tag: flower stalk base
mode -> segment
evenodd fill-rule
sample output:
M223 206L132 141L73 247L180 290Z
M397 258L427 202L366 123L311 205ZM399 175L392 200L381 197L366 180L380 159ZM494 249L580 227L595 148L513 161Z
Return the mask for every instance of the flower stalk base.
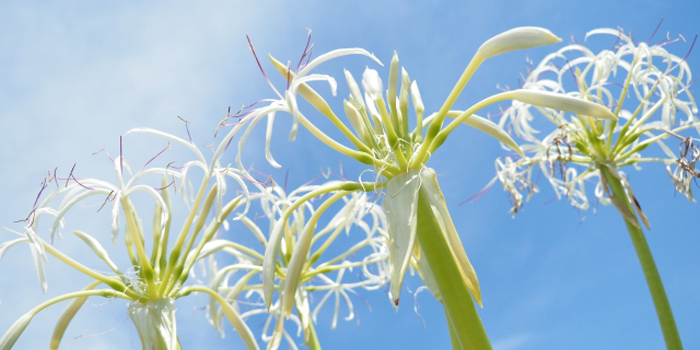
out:
M639 224L631 222L622 215L633 243L645 276L654 304L661 327L667 349L672 350L683 350L681 341L667 296L652 254ZM600 170L602 175L612 191L613 196L625 205L630 212L634 210L620 180L611 174L610 170L601 165Z
M482 324L467 287L464 283L459 282L463 280L459 268L451 254L446 254L450 249L444 235L440 233L441 229L431 207L429 199L420 190L417 212L417 238L435 279L441 296L449 326L454 349L474 350L493 349Z

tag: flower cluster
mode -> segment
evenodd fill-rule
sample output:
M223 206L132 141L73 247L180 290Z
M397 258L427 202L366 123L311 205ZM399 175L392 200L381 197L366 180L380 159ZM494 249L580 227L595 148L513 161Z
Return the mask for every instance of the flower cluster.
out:
M58 348L66 328L88 297L97 296L129 300L128 313L146 349L175 349L179 347L175 317L175 300L193 293L205 293L211 298L208 306L210 322L223 333L222 318L226 317L250 349L258 349L256 338L245 322L259 314L269 315L266 325L274 318L278 320L271 336L266 326L261 338L275 349L283 335L297 348L284 327L284 319L291 316L303 329L306 341L316 341L312 323L327 301L334 296L335 304L332 328L336 325L341 298L349 310L348 320L353 318L353 304L349 296L359 288L375 290L387 283L391 270L384 212L366 193L342 190L347 184L340 182L304 186L289 193L277 185L256 181L247 171L222 166L219 161L233 134L226 135L210 160L190 141L152 129L133 129L124 136L129 139L132 134L150 134L168 141L168 146L133 173L122 153L121 140L119 157L110 158L115 170L116 182L75 176L74 169L64 179L55 172L46 177L22 233L13 231L19 238L0 244L0 257L11 247L27 242L33 256L41 285L46 292L48 281L43 265L52 256L96 280L83 290L53 298L27 313L0 340L0 349L10 349L36 313L53 304L70 299L74 300L57 324L51 343L51 349ZM120 257L111 257L103 243L104 235L73 231L111 269L110 273L102 273L98 267L89 267L57 249L38 233L48 231L51 243L67 223L66 216L80 204L92 206L96 200L100 210L109 208L111 216L111 240L114 245L122 234L131 266L119 268ZM259 302L264 289L258 281L263 270L264 256L251 245L240 243L240 231L231 240L220 237L232 226L234 220L240 230L251 232L264 252L270 238L263 234L262 227L281 234L280 254L275 273L275 289L280 289L280 298L269 309ZM172 162L163 167L155 165L172 146L183 146L194 154L195 159L179 166ZM143 192L155 203L150 231L143 224L143 198L135 200ZM251 215L248 208L258 202L268 224L259 225L260 218ZM205 267L209 280L201 281L195 272L197 261ZM226 199L230 181L238 185L233 199ZM325 225L319 224L328 208L335 213ZM355 243L348 249L332 243L337 240ZM315 306L310 297L314 293L323 293ZM184 212L184 219L178 233L173 229ZM41 225L47 218L51 220L47 228ZM295 305L299 315L289 314ZM98 285L107 285L106 289L94 290ZM219 269L221 262L232 262ZM244 310L237 305L251 305ZM337 239L342 233L349 238Z
M532 183L533 167L537 166L549 181L558 197L566 196L573 206L584 210L590 207L585 183L596 182L594 194L602 204L609 204L613 202L601 173L602 168L621 180L629 197L635 199L621 167L632 165L638 168L640 163L660 161L665 163L677 189L691 199L690 182L695 177L694 164L695 154L687 161L689 146L678 157L663 141L668 138L688 129L700 130L700 122L697 118L697 105L689 89L692 80L690 69L684 59L668 52L665 47L675 41L666 39L655 45L635 41L620 30L598 29L587 33L586 38L597 35L610 35L616 38L613 49L596 52L579 43L566 46L547 56L531 70L525 79L522 90L558 93L587 100L612 110L617 119L595 120L579 113L569 113L546 107L515 101L503 114L499 123L525 142L520 145L526 155L516 160L509 158L497 161L497 178L514 198L513 214L522 206L523 189L530 194L536 189ZM645 156L641 152L651 145L657 145L669 158ZM541 124L535 121L537 113L551 123L542 137L539 130ZM644 217L637 203L636 208L643 222Z
M657 73L639 73L634 65L624 66L635 76L626 80L623 96L631 85L640 96L662 92L659 105L645 103L634 113L621 113L622 101L612 105L606 83L612 58L598 59L592 56L584 70L576 73L581 93L570 93L534 78L523 88L490 96L463 110L451 109L476 69L487 59L507 52L559 42L559 38L543 28L523 27L501 33L481 45L441 107L427 118L418 86L400 66L397 54L392 57L386 86L375 69L365 69L360 85L348 70L344 73L351 95L341 104L349 127L309 83L325 81L335 96L337 83L333 77L311 72L321 64L341 56L361 55L382 63L364 49L339 49L310 60L309 44L295 70L271 57L272 64L287 81L282 93L271 85L278 98L259 102L242 113L227 117L219 126L232 126L208 158L191 141L151 129L134 129L127 134L152 134L191 151L195 158L181 166L152 166L160 153L132 175L121 151L113 161L117 182L78 178L71 173L64 179L50 173L19 238L0 245L0 255L14 245L27 242L33 255L43 289L47 287L43 264L49 254L95 280L85 290L56 297L25 314L0 340L0 350L9 349L36 313L60 300L75 300L58 323L51 346L56 349L68 323L90 295L129 299L129 313L145 348L172 350L178 348L174 301L192 293L206 293L210 298L208 313L211 323L222 331L221 318L226 317L251 350L259 347L246 322L260 315L268 316L262 338L274 350L285 337L292 348L297 348L284 322L288 319L297 324L310 348L319 348L313 325L317 315L331 297L335 298L332 328L336 323L342 300L347 306L350 320L354 316L351 295L359 288L373 290L390 283L390 301L398 306L404 275L412 264L433 295L444 304L456 348L490 347L472 300L482 304L478 281L452 220L434 171L425 164L456 127L464 123L492 136L524 157L521 161L499 161L499 178L513 194L518 208L523 200L518 191L525 187L536 190L530 181L531 171L519 169L534 164L500 126L474 113L487 106L507 99L517 102L501 123L515 126L520 136L537 145L522 148L545 160L580 162L590 159L611 169L643 159L625 155L622 162L600 147L613 139L613 131L621 129L622 152L635 153L657 139L696 125L692 117L674 129L643 126L649 116L662 107L666 125L674 124L675 109L694 111L695 104L676 97L687 88L681 72L668 82ZM371 182L335 181L320 185L307 185L289 192L281 186L258 183L242 161L242 152L254 126L267 118L265 157L272 166L280 167L270 153L274 119L280 111L292 115L291 140L295 138L300 124L332 149L372 167L377 179ZM75 205L97 196L111 209L112 242L123 232L130 268L120 269L100 243L101 236L75 232L112 270L108 275L78 263L40 237L39 219L51 217L51 239ZM348 146L328 136L309 120L299 108L299 95L336 127L352 146ZM533 136L537 133L529 124L528 108L538 108L554 120L558 131L541 143ZM583 184L575 170L561 168L565 180L549 177L568 196L584 202ZM155 202L151 229L146 230L133 196L144 193ZM232 219L254 235L254 244L219 237ZM235 167L223 166L220 161L235 137L239 137ZM175 211L170 197L180 193L185 214ZM687 173L698 157L691 146L692 159L677 163ZM686 71L683 60L674 60L668 71ZM576 114L582 121L565 123L564 111ZM238 185L233 199L226 198L230 181ZM260 204L262 218L251 213L252 204ZM370 193L380 195L385 190L381 208ZM194 266L200 262L206 275L195 274ZM668 134L651 137L650 132L664 129ZM319 292L324 294L315 305L311 295ZM589 74L599 77L591 85L585 79ZM616 127L617 117L628 120L624 126ZM680 174L676 183L686 184L686 174ZM43 193L54 184L59 186L45 197ZM552 69L548 63L534 77ZM637 61L644 62L646 51L642 50ZM182 224L176 234L170 228ZM110 288L94 290L103 283ZM637 142L643 134L649 140Z
M559 42L560 39L545 29L534 27L521 27L501 33L482 44L440 109L425 118L425 108L416 82L411 80L406 70L400 67L398 56L394 54L389 68L387 88L376 70L368 68L363 72L361 84L346 70L345 75L350 92L349 98L343 101L342 108L349 126L331 109L331 104L308 84L317 81L328 82L332 96L336 94L337 81L331 76L311 73L312 69L329 60L345 55L362 55L380 63L373 55L363 49L339 49L310 60L306 50L295 70L271 57L272 64L286 80L286 88L282 94L270 83L278 97L252 112L246 131L239 142L239 152L251 130L262 118L267 117L266 157L272 166L280 166L269 153L272 125L278 112L289 112L293 121L290 139L294 139L300 124L329 147L364 164L372 166L377 178L373 184L354 184L355 190L360 191L387 189L383 204L386 212L390 241L392 270L390 296L394 305L398 306L404 276L411 262L415 263L421 277L434 296L444 303L449 319L457 333L456 339L464 348L488 343L471 300L482 303L476 275L453 224L434 171L426 166L427 161L456 127L464 123L490 135L520 153L520 148L502 128L485 118L474 114L488 105L505 100L513 100L600 118L615 118L608 109L598 104L563 94L525 89L505 92L488 97L461 112L450 109L478 67L488 58L512 51ZM283 221L277 223L267 246L263 266L263 294L267 308L271 307L282 234ZM299 108L298 95L305 100L336 127L352 146L348 146L322 132ZM284 294L295 291L285 286ZM291 300L293 295L283 295L283 299ZM444 126L447 117L455 118ZM239 123L232 130L245 127ZM238 164L242 165L239 153Z

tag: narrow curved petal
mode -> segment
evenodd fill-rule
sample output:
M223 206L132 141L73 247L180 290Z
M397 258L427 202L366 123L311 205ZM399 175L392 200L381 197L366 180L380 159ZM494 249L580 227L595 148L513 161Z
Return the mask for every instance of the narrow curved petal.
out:
M323 203L316 211L302 230L301 234L297 239L287 270L287 274L285 282L284 291L282 298L282 315L288 318L292 311L299 283L303 273L303 267L307 260L311 246L313 236L316 230L316 225L321 215L334 203L347 193L341 192L335 194Z
M75 315L82 307L87 300L89 296L83 296L74 299L64 311L58 321L54 329L50 344L50 350L57 350L68 326ZM82 290L91 290L102 282L97 281L92 283Z
M347 48L343 49L337 49L324 54L311 61L311 62L300 71L298 72L298 76L302 77L309 73L313 69L320 64L338 57L349 55L362 55L370 58L380 65L384 66L383 65L380 60L375 57L374 55L363 49L359 48Z
M275 161L270 151L270 147L272 138L273 125L274 125L275 112L273 112L269 114L268 113L267 124L265 142L265 155L266 159L270 165L276 168L281 168L281 165Z
M578 98L562 94L547 91L543 91L519 89L504 93L510 98L522 102L545 107L561 110L583 115L587 115L593 117L607 119L618 119L610 110L603 106L595 103Z
M496 124L487 119L480 117L476 115L473 115L468 118L464 120L464 123L473 127L495 138L499 141L515 151L522 157L525 157L522 151L515 141L512 139L508 133Z
M23 332L26 328L32 319L35 314L34 312L29 312L20 317L7 331L0 340L0 350L10 350L13 346L19 337Z
M100 243L96 239L89 235L83 232L79 231L74 231L73 233L84 241L93 251L99 258L106 262L109 267L116 272L119 272L119 270L114 262L112 261L107 252Z
M282 229L286 218L282 218L273 224L272 228L264 256L262 277L263 291L263 297L268 311L271 305L274 289L275 268L279 254L281 241L283 234Z

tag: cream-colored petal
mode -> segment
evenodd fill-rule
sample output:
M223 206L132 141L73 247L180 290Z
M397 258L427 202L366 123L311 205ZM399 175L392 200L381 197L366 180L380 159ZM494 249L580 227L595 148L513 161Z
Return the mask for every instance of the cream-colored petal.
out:
M508 133L496 124L487 119L480 117L476 115L473 115L468 118L464 120L464 123L473 127L495 138L499 141L515 151L522 157L525 157L522 151L515 141L512 139Z
M96 239L89 235L83 232L79 231L74 231L73 233L84 241L93 251L99 258L106 262L109 267L113 270L118 273L119 270L115 263L112 261L107 252L100 243Z
M275 268L281 247L281 242L283 235L283 227L286 218L278 220L273 224L267 246L264 254L262 280L263 288L263 296L267 310L271 306L274 289Z
M292 311L300 280L303 274L303 268L306 263L311 247L313 235L316 231L316 225L321 215L335 202L347 194L346 192L340 192L335 194L327 200L316 210L303 229L297 240L287 269L287 273L283 292L281 298L283 302L282 307L282 315L288 318Z
M19 337L23 332L26 328L32 319L36 312L29 312L20 317L7 331L0 340L0 350L10 350L13 346Z
M593 117L607 119L618 119L610 110L603 106L595 103L578 98L562 94L546 91L520 89L502 93L512 99L522 102L531 104L560 110Z

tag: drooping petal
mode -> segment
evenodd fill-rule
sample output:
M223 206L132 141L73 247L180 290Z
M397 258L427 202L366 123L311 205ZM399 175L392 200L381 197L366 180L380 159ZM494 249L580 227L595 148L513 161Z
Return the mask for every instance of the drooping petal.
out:
M270 147L272 138L273 125L274 125L275 112L268 113L267 124L265 142L265 155L266 159L270 165L276 168L281 168L281 165L275 161L270 151Z
M287 270L287 274L284 287L284 291L281 298L283 302L281 312L283 317L289 317L292 311L300 280L303 272L303 268L306 263L311 246L313 236L316 230L316 225L321 215L334 203L339 199L347 194L344 192L340 192L335 194L327 200L318 208L305 226L302 232L297 239Z
M38 245L42 243L37 244L29 243L30 249L35 265L39 282L42 288L44 295L47 291L48 285L44 264L44 260L45 258L38 249Z
M522 151L515 141L512 139L508 133L496 124L487 119L480 117L476 115L471 115L470 117L464 120L464 123L473 127L495 138L499 141L515 151L522 157L525 157Z
M313 69L317 66L324 62L331 60L338 57L349 55L362 55L370 58L380 65L383 65L380 60L375 57L374 55L363 49L359 48L346 48L344 49L337 49L324 54L320 56L313 60L300 71L298 72L297 76L302 77L306 75Z
M13 346L19 337L23 332L26 328L32 319L35 314L34 312L29 312L20 317L7 331L0 340L0 350L10 350Z
M96 239L89 235L83 232L79 231L74 231L73 233L84 241L93 251L99 258L106 262L109 267L116 272L119 273L119 270L114 262L112 261L107 252L100 243Z
M285 224L286 218L282 218L272 224L270 236L264 255L262 279L263 289L263 296L267 310L271 306L274 289L275 268L281 247L281 242L283 234L283 227Z
M0 246L0 260L1 260L5 252L11 247L17 244L28 242L26 243L32 242L27 238L18 238L13 240L1 243Z
M391 248L391 260L393 267L391 278L390 296L394 304L398 305L403 279L409 264L416 236L417 203L419 190L421 183L418 171L412 171L397 176L388 181L386 195L383 201L387 217Z
M64 311L58 321L54 329L50 344L50 350L58 350L59 346L64 334L67 327L75 315L80 309L88 299L88 296L83 296L74 299ZM100 281L95 281L82 290L90 290L101 283Z

